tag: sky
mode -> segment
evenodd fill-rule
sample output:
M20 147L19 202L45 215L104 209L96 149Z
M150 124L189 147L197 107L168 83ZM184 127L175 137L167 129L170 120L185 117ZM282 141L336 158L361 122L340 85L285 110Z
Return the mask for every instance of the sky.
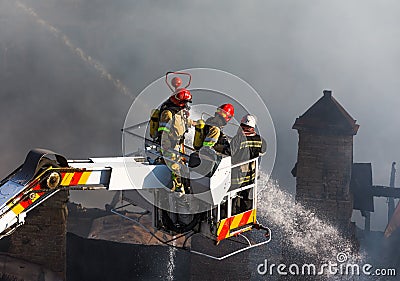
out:
M171 70L205 67L227 71L245 80L259 93L269 110L276 129L277 141L277 156L272 176L291 192L295 191L295 180L290 173L297 156L297 132L292 128L293 122L321 97L323 89L333 89L333 95L361 126L354 140L354 162L372 162L374 184L388 185L391 163L400 158L400 133L396 126L400 116L399 74L400 70L400 19L398 15L400 3L388 0L322 1L313 0L223 1L197 0L188 1L78 0L63 1L59 0L2 0L0 4L0 123L2 156L0 160L0 173L4 176L22 162L28 151L34 147L48 148L65 155L70 159L121 155L121 129L132 100L149 84ZM122 91L64 43L63 35L67 36L71 44L101 64L107 72L129 89L128 93ZM386 223L386 199L378 199L375 204L377 211L372 217L374 227L382 230ZM21 3L33 9L38 16L57 30L53 31L16 4ZM81 198L95 197L85 193Z

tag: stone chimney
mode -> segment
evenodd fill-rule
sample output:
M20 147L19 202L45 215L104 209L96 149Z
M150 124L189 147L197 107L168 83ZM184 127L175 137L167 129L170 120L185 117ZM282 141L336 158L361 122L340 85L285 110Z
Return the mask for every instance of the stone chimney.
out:
M298 155L296 167L296 200L302 204L307 208L314 210L319 217L329 221L345 232L350 229L350 223L353 207L351 195L349 190L351 175L351 169L353 161L353 136L356 135L359 127L356 122L338 102L332 95L332 91L324 89L322 97L302 115L296 120L292 128L297 130L299 135L298 150Z

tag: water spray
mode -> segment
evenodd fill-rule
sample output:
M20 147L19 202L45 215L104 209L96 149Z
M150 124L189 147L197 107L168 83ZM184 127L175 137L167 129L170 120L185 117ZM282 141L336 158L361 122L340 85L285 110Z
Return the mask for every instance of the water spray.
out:
M280 188L278 183L271 180L266 180L266 176L261 176L260 183L260 187L258 191L259 208L260 214L259 218L275 225L280 228L286 238L294 248L300 250L306 254L310 254L324 259L328 259L334 257L340 252L348 253L355 260L360 259L357 253L352 253L352 243L343 237L337 229L328 223L318 218L317 215L306 209L300 204L296 202L292 195L284 191Z
M167 270L167 281L172 281L175 279L174 276L174 272L176 265L175 261L177 248L173 247L169 247L168 249L168 253ZM173 246L176 246L176 240L173 241ZM174 237L175 239L175 236Z
M113 77L106 69L102 64L88 55L80 48L75 46L68 37L64 34L58 29L43 19L31 8L17 0L15 2L16 6L27 14L33 17L37 23L41 25L47 29L54 36L61 39L62 41L69 49L72 52L76 55L83 61L95 69L101 76L103 78L113 83L114 86L122 93L130 97L134 97L130 91L120 80Z

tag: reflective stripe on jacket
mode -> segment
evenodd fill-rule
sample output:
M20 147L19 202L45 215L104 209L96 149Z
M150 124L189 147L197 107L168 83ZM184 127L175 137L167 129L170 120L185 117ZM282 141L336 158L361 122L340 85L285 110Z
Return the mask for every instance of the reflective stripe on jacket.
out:
M183 139L184 135L188 128L192 126L193 122L191 119L185 117L183 110L177 107L172 106L170 103L166 102L161 107L160 121L159 125L158 130L161 134L161 147L164 149L175 149L182 139Z
M266 147L267 145L265 140L255 133L251 135L246 136L240 128L239 128L238 132L232 140L231 143L232 160L232 164L236 164L248 161L249 160L257 158L266 152ZM232 184L234 187L245 186L250 184L254 182L256 173L255 168L255 163L254 161L235 167L232 171Z
M226 155L230 155L230 146L228 141L225 135L223 134L222 129L223 126L226 125L226 121L218 115L206 120L205 131L205 138L203 142L203 146L213 147L215 151Z
M267 145L264 139L260 136L256 134L251 136L247 136L243 134L240 128L238 132L232 140L230 145L231 147L232 159L232 163L235 164L247 161L258 157L265 153Z

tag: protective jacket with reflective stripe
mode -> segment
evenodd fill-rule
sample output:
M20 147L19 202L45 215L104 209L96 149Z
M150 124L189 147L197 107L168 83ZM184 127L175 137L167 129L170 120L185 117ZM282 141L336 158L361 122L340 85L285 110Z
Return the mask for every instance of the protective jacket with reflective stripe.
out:
M240 128L238 132L232 140L230 145L231 147L232 159L232 163L235 164L256 158L265 153L267 145L265 140L261 136L256 134L248 136L246 136Z
M230 146L228 141L226 137L223 133L221 128L226 125L226 121L221 117L217 115L206 120L206 124L204 128L205 132L205 138L203 142L203 146L213 147L217 152L227 155L230 155Z
M160 121L158 130L161 134L161 144L162 148L167 149L174 149L183 139L184 135L187 130L192 124L192 120L185 116L183 108L178 107L168 100L168 101L163 104L160 109Z
M266 152L266 141L258 135L254 133L247 135L239 128L238 132L232 140L231 142L232 160L232 164L236 164L257 158ZM254 182L256 173L255 168L255 162L249 162L251 163L244 164L234 168L232 171L232 186L236 188L239 187L248 185Z

